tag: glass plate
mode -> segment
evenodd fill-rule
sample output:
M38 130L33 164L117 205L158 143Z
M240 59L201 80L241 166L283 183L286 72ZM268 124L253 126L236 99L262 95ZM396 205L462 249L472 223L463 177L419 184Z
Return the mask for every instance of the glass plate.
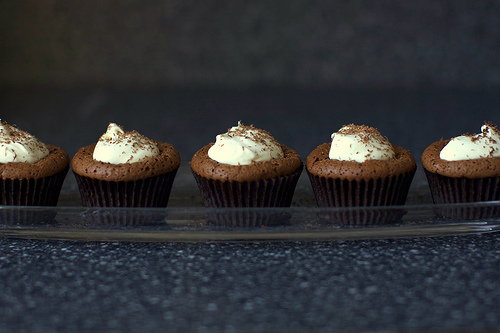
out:
M423 173L417 172L405 206L351 208L317 208L307 176L303 174L298 183L291 208L237 209L205 209L188 165L184 163L178 172L167 208L87 208L81 206L76 183L72 174L68 175L57 207L26 207L0 206L0 236L14 238L96 241L180 242L217 241L305 241L371 239L459 235L500 231L500 201L467 204L433 205Z

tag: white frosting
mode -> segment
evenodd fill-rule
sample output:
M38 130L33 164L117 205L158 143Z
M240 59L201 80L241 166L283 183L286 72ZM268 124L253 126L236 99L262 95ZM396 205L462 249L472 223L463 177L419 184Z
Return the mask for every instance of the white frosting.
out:
M0 163L5 163L16 162L33 164L47 156L50 152L46 145L30 134L6 123L7 122L0 122Z
M141 161L150 157L159 155L160 151L154 141L147 138L134 131L130 131L125 132L123 128L114 123L110 123L106 132L100 138L95 147L93 154L93 160L114 164L133 163Z
M329 153L329 158L337 160L346 161L364 162L368 160L390 160L395 158L394 149L387 139L381 135L379 131L372 127L354 125L353 124L344 126L337 132L331 135L332 141Z
M464 135L453 138L450 141L440 152L440 158L447 161L452 161L476 159L491 157L500 157L500 133L497 127L492 124L486 124L481 127L481 133L472 135Z
M268 132L249 126L243 126L239 121L238 125L229 129L227 133L217 135L215 144L208 150L208 156L212 159L218 162L233 165L248 165L253 162L268 161L275 159L282 158L284 155L282 148Z

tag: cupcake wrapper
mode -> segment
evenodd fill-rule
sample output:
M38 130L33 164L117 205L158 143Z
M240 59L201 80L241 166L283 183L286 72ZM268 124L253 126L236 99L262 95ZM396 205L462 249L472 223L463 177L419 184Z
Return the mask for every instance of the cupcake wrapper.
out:
M56 206L58 201L59 195L67 173L70 167L68 166L58 173L48 177L37 179L8 179L0 180L0 205L31 206Z
M251 208L268 207L290 207L295 189L303 168L302 166L291 174L258 181L246 182L233 182L229 181L225 182L204 178L193 172L195 178L199 188L205 207L210 208L238 208L247 207ZM207 211L207 217L209 221L219 225L238 226L254 226L286 223L282 216L264 215L254 211L234 211L227 210L215 212Z
M317 203L319 207L361 207L384 206L400 206L405 204L409 190L415 171L392 177L377 179L353 181L315 176L308 172L309 177ZM330 215L330 222L351 225L366 225L388 223L399 221L406 212L404 209L389 208L385 209L377 208L372 210L368 209L360 209L356 210L350 209L334 211Z
M302 170L301 166L298 170L288 175L258 181L246 182L234 182L228 181L226 182L204 178L193 172L195 178L201 193L204 203L206 207L290 207L296 185Z
M75 174L81 197L83 206L90 207L167 207L168 201L177 169L172 172L142 180L117 182L99 180Z
M433 201L436 204L468 203L500 200L500 177L493 177L476 179L447 177L424 170L427 177ZM447 207L445 208L438 208L434 210L438 216L455 219L477 219L497 217L500 216L500 207Z

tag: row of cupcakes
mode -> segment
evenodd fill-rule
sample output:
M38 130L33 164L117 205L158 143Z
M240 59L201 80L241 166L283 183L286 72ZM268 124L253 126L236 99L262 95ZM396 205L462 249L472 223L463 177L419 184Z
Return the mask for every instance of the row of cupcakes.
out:
M70 164L77 181L83 206L134 207L165 207L180 163L179 153L172 145L150 139L134 131L127 131L113 122L95 144L81 148L72 159L59 147L44 144L28 133L2 121L0 128L0 172L1 176L0 205L55 206ZM266 131L239 123L223 134L217 135L216 141L201 148L191 159L190 165L206 207L289 207L295 188L303 168L301 158L294 150L278 142ZM307 157L306 168L318 206L327 207L375 206L404 205L417 166L410 151L391 143L375 128L350 124L332 134L332 140L317 147ZM500 132L494 124L484 123L479 134L465 135L431 144L422 154L422 162L435 203L450 203L500 200Z

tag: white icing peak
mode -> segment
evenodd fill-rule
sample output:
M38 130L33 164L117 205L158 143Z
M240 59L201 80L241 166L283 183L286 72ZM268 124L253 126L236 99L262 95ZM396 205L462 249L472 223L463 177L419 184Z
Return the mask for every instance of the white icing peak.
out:
M465 134L451 139L447 145L440 151L440 158L444 160L451 161L466 160L493 157L500 157L500 132L495 124L489 123L485 123L481 128L481 133L470 135Z
M380 134L378 130L372 127L361 125L350 124L344 126L337 132L331 135L332 141L329 153L329 158L337 160L346 161L364 162L368 160L390 160L395 158L394 149L388 140Z
M34 164L48 155L50 151L44 143L40 142L37 138L30 134L4 122L0 121L0 163L8 163L12 162L19 163L27 163Z
M284 157L283 150L276 140L268 132L249 126L245 126L238 121L238 126L230 128L227 133L217 135L215 144L208 150L208 156L212 159L220 163L235 165L248 165L253 162L268 161Z
M93 156L94 160L112 164L135 163L160 154L160 152L155 142L140 134L135 131L124 131L122 127L114 123L110 123L106 132L100 137L94 149Z

